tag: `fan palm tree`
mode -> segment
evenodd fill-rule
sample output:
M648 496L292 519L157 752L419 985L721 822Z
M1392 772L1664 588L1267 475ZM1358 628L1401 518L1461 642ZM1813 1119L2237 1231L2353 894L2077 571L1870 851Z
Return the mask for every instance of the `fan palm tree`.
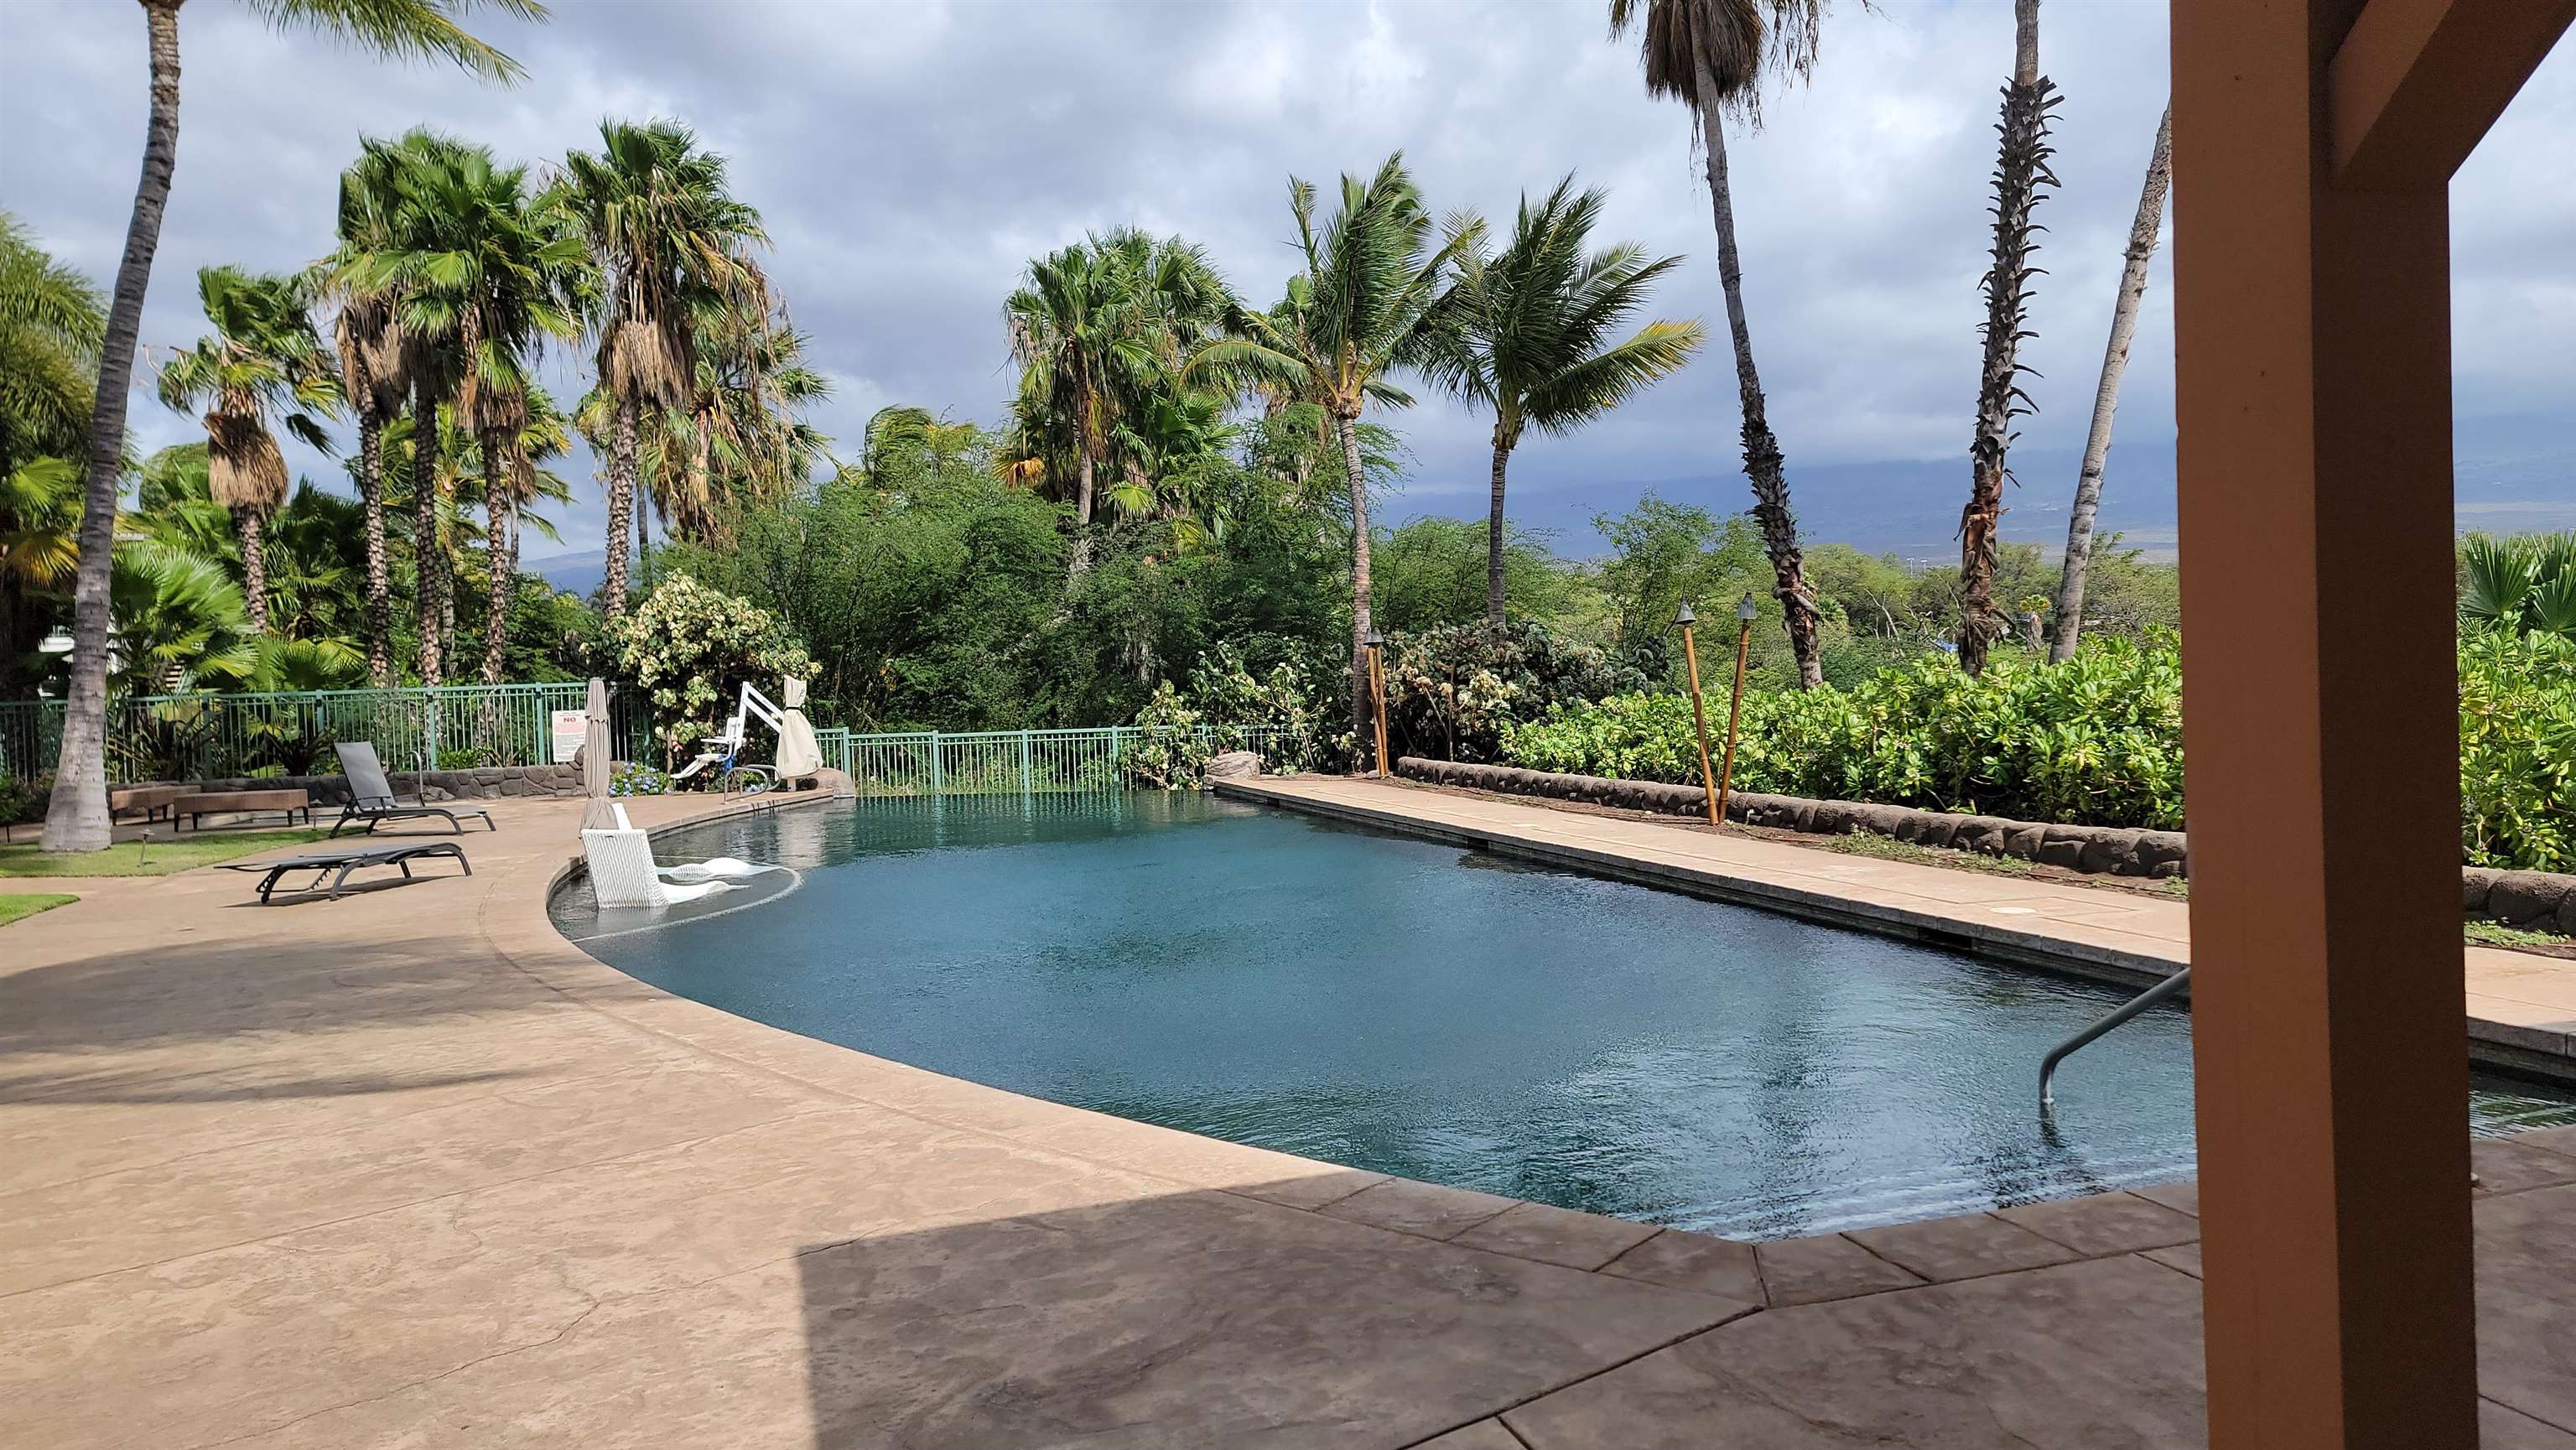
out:
M757 210L731 197L724 157L700 148L689 129L667 120L640 125L609 120L603 123L600 153L573 152L566 160L564 203L604 274L589 326L597 342L596 385L609 401L611 419L606 486L608 509L604 606L609 618L623 617L627 591L626 532L639 478L639 447L648 409L686 409L694 403L698 370L697 324L710 311L732 310L766 318L771 306L766 279L748 254L768 241Z
M1679 256L1648 260L1637 243L1586 251L1606 195L1597 189L1575 193L1570 174L1535 206L1523 196L1509 242L1497 253L1480 241L1460 252L1433 376L1448 392L1494 414L1487 564L1487 623L1499 630L1505 622L1506 476L1509 457L1529 428L1550 434L1570 433L1685 365L1705 337L1698 322L1655 321L1618 341L1612 341L1644 304L1654 281L1681 263Z
M80 563L76 579L73 659L56 781L41 842L46 850L100 850L111 844L104 764L113 526L125 447L125 414L142 308L175 164L178 133L179 69L178 15L183 0L145 0L151 100L140 177L101 348L98 382L88 432ZM547 14L540 0L248 0L255 13L278 27L305 27L388 58L443 58L490 79L514 81L522 72L508 56L463 30L458 17L484 5L520 19L539 20Z
M2460 541L2461 615L2471 625L2488 628L2576 637L2576 533L2494 537L2475 533Z
M2016 419L2032 411L2028 397L2019 385L2018 343L2026 336L2027 303L2036 273L2029 260L2035 249L2033 213L2045 187L2055 185L2048 134L2057 92L2038 68L2038 0L2016 0L2016 59L2012 78L2004 90L1994 182L1994 235L1991 262L1982 282L1986 296L1981 377L1972 450L1971 496L1961 515L1962 601L1957 646L1960 665L1971 675L1981 674L1991 643L2005 632L2008 623L1993 598L2004 484L2010 477L2007 457Z
M2062 664L2073 657L2079 641L2099 503L2118 399L2151 260L2159 240L2163 211L2171 180L2172 120L2170 102L2160 120L2129 238L2093 412L2070 513L2069 529L2048 649L2050 661Z
M247 616L254 635L269 631L262 526L286 500L291 479L269 421L282 409L286 428L312 446L328 450L329 439L311 413L337 406L337 375L311 321L312 288L298 275L259 275L223 265L200 270L198 294L214 333L174 356L159 370L158 395L164 404L185 413L201 408L209 439L209 484L212 500L228 511L238 529Z
M409 345L406 366L414 381L415 414L435 408L443 396L482 457L486 507L505 514L512 495L510 441L526 423L527 369L542 338L574 338L588 291L588 251L554 193L538 194L525 167L498 167L488 150L416 131L393 145L386 245L354 257L343 269L348 287L366 295L399 298L395 317ZM428 553L422 577L422 678L435 685L443 672L449 583L438 551ZM415 430L416 447L436 444L435 433ZM498 656L487 647L486 670L498 670ZM433 501L415 488L415 508Z
M1718 266L1737 370L1744 466L1755 500L1753 515L1762 534L1803 689L1822 684L1817 607L1808 586L1781 450L1770 425L1747 323L1724 130L1729 112L1748 125L1758 125L1762 83L1775 75L1801 80L1813 70L1825 0L1610 0L1609 19L1614 38L1634 27L1641 31L1644 77L1649 94L1676 98L1690 109L1704 150L1718 249Z
M1095 508L1122 426L1145 407L1160 381L1176 374L1189 354L1212 337L1233 303L1201 249L1178 238L1158 238L1132 227L1090 237L1030 263L1021 286L1004 303L1004 317L1021 375L1016 407L1025 441L1062 440L1069 453L1074 529L1069 571L1077 579L1089 569ZM1059 475L1040 448L1021 460L1023 476L1041 478Z
M337 212L338 249L317 268L339 301L333 328L343 391L355 414L360 437L355 480L362 510L369 679L380 689L393 684L391 596L384 505L383 433L387 423L398 416L412 389L407 367L410 345L400 323L400 292L363 290L354 280L360 259L392 250L397 240L392 230L398 151L370 144L341 176Z
M1230 336L1199 349L1188 371L1238 376L1324 410L1338 444L1353 526L1350 693L1351 721L1358 740L1370 736L1365 641L1371 630L1370 523L1358 422L1369 404L1401 409L1414 401L1393 379L1398 371L1423 365L1437 342L1436 314L1451 261L1475 240L1470 228L1454 228L1444 240L1435 240L1436 228L1398 152L1367 182L1345 173L1340 182L1340 209L1319 233L1315 224L1316 187L1291 177L1289 198L1304 270L1289 280L1286 299L1268 313L1234 307L1228 318Z

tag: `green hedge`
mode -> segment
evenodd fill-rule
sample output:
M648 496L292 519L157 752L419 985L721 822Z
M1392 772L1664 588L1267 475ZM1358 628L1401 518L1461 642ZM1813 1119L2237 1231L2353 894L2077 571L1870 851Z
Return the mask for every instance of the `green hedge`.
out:
M1748 695L1734 779L1741 788L2060 822L2179 829L2184 825L2179 654L2168 638L2090 641L2074 662L2060 668L2000 657L1982 679L1970 680L1945 656L1929 657L1847 689ZM2474 631L2460 651L2464 860L2484 866L2576 872L2576 642L2543 634ZM1525 768L1688 783L1697 779L1690 707L1682 696L1631 693L1506 731L1502 759ZM1723 696L1712 697L1712 732L1722 729Z

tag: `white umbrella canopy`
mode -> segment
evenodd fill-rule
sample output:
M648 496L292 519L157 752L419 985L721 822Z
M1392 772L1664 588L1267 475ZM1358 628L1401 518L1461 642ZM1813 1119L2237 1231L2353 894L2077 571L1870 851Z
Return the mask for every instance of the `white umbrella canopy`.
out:
M611 829L616 823L608 800L611 771L607 690L603 679L593 676L588 685L581 771L586 798L582 824L582 829Z

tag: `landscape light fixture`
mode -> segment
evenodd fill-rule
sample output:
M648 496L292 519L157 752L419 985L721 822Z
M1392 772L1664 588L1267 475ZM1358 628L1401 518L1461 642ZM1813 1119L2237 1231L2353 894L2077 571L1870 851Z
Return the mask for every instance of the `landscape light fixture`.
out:
M1713 809L1721 818L1731 782L1732 761L1736 752L1741 703L1749 649L1750 634L1758 612L1754 595L1748 591L1742 598L1735 613L1740 627L1733 688L1724 754L1724 762L1720 773L1717 798ZM1705 776L1705 748L1703 744L1703 771Z
M1375 756L1378 776L1383 780L1390 775L1387 757L1387 734L1385 714L1385 684L1383 664L1384 635L1372 626L1365 634L1362 641L1366 649L1366 662L1374 709Z
M1696 616L1691 602L1686 599L1679 604L1673 624L1681 630L1684 643L1689 687L1693 707L1699 761L1708 816L1711 825L1716 826L1722 820L1720 800L1710 766L1704 706L1697 664L1693 631Z

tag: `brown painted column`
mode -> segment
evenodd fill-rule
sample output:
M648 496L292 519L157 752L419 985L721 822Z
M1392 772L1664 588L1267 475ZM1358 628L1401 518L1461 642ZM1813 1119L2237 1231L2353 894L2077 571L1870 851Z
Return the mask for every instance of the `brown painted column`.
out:
M2334 180L2327 66L2362 6L2355 0L2174 0L2173 15L2178 408L2196 1055L2211 1435L2213 1450L2471 1450L2477 1443L2461 966L2446 175L2340 190Z

